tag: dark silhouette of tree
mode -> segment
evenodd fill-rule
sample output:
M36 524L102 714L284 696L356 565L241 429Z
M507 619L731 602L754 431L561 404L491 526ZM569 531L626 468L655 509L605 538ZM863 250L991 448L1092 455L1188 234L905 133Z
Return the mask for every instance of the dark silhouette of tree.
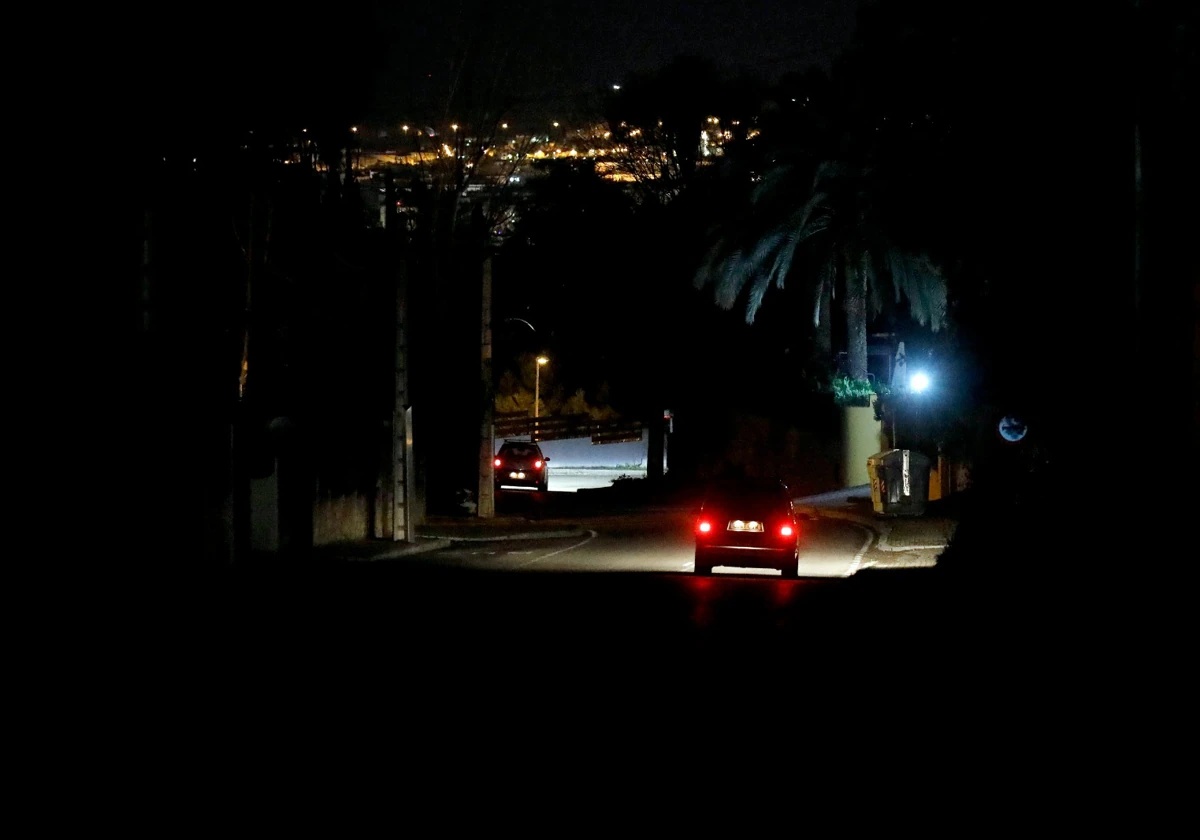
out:
M799 181L806 174L794 164L778 164L765 174L750 195L749 207L740 224L725 228L696 273L697 286L714 285L717 304L729 310L745 295L746 321L752 324L770 286L783 289L803 248L811 252L804 284L811 289L813 328L829 324L833 302L839 301L845 320L849 376L867 378L867 326L885 307L885 285L889 280L894 304L906 298L912 318L936 331L946 323L946 283L941 271L925 254L913 254L895 245L873 173L832 162L820 163L807 190Z
M945 266L957 264L950 230L962 196L955 193L951 167L962 161L951 156L946 142L953 119L951 84L940 80L959 62L958 17L939 18L927 3L905 8L892 4L866 4L862 10L857 43L838 59L830 76L815 69L780 79L759 121L762 134L755 140L746 193L736 204L737 214L713 227L709 246L694 279L699 287L713 285L716 302L727 309L743 302L748 322L754 322L769 288L798 284L809 302L805 319L813 329L818 353L830 357L835 351L831 317L836 307L843 321L848 375L866 379L868 326L880 316L908 318L937 332L948 324L950 287Z
M642 319L647 275L651 270L637 252L640 242L634 204L620 185L603 180L587 162L556 161L545 164L548 173L532 185L520 208L518 224L497 257L495 306L497 321L510 317L524 318L536 326L540 350L555 350L555 373L568 393L581 387L590 395L605 381L612 381L617 400L628 396L629 379L623 359L638 343L627 340L624 324ZM504 361L497 357L497 373L517 363L516 354Z
M680 56L655 75L635 76L607 97L603 107L618 172L637 185L642 198L664 204L675 198L695 174L705 121L721 104L729 105L730 98L722 93L725 84L710 61L690 56Z

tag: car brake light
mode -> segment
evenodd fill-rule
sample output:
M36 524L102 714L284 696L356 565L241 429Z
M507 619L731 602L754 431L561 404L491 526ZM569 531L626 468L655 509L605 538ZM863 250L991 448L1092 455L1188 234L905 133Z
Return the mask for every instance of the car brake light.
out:
M534 462L534 468L537 469L541 469L544 463L540 460L538 460Z
M791 525L783 525L780 530L781 536L793 536L794 531Z
M698 530L702 533L708 533L711 529L711 524L707 521L701 521L698 525Z
M494 465L499 468L502 464L502 463L501 459L497 458L494 461Z

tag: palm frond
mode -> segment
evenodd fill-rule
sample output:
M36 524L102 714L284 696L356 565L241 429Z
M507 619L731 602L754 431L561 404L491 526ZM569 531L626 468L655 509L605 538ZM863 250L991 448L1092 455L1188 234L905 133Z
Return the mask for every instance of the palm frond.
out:
M908 299L911 317L922 326L928 325L935 332L945 326L947 306L947 288L945 279L939 267L925 254L915 255L897 250L889 255L889 267L897 301L902 297Z
M696 289L702 289L712 281L715 275L714 269L723 258L725 242L724 238L720 238L706 251L693 277L693 284Z
M762 178L751 192L750 201L751 205L758 205L774 197L776 193L780 191L794 172L794 167L790 163L770 168L763 174Z
M727 310L732 307L741 293L748 279L745 262L742 249L735 249L725 260L721 265L715 283L715 298L718 305Z
M813 327L819 327L821 323L822 311L821 306L826 288L829 282L828 277L828 273L823 271L814 286Z
M897 304L901 303L901 291L907 285L904 254L896 249L888 249L888 268L894 292L894 297Z
M781 262L781 254L785 260L789 236L786 232L777 231L763 238L742 267L742 271L749 280L750 290L746 310L746 322L752 324L757 311L767 290L771 283L772 276ZM764 272L762 268L772 253L779 251L770 270ZM725 308L731 308L736 295ZM742 279L740 284L745 285L747 279Z

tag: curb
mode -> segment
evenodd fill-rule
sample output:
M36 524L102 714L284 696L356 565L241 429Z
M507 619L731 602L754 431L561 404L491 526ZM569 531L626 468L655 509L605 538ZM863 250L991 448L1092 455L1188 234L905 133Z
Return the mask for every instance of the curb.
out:
M532 532L475 537L463 537L444 534L430 534L418 535L419 542L406 544L404 548L386 550L372 556L344 557L338 558L344 562L368 562L397 560L412 555L427 553L458 543L478 543L503 541L573 538L585 536L591 532L587 530L579 529Z
M466 537L441 534L437 535L423 535L422 538L443 541L453 543L467 543L524 540L551 539L581 537L590 532L586 530L572 529L564 530L533 532L527 532L489 536Z
M415 543L407 544L403 549L392 549L369 556L344 556L339 559L343 562L353 563L397 560L412 555L426 553L442 547L436 537L426 543Z
M796 510L822 518L828 518L839 519L857 524L870 530L876 535L876 540L870 548L888 552L897 552L923 550L944 549L948 547L949 543L894 546L889 544L889 538L892 528L888 522L835 510L824 509L812 506L797 506Z

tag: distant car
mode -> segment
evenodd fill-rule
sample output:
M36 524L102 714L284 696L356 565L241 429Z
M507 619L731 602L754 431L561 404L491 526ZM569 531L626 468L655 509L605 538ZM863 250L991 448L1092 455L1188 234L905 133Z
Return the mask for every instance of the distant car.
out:
M800 527L787 486L778 480L742 479L716 482L707 488L695 525L695 574L709 575L715 566L726 566L777 569L787 578L798 577Z
M537 443L529 441L506 441L500 448L494 459L495 490L509 489L532 490L546 493L548 486L548 465L549 458L545 457Z

